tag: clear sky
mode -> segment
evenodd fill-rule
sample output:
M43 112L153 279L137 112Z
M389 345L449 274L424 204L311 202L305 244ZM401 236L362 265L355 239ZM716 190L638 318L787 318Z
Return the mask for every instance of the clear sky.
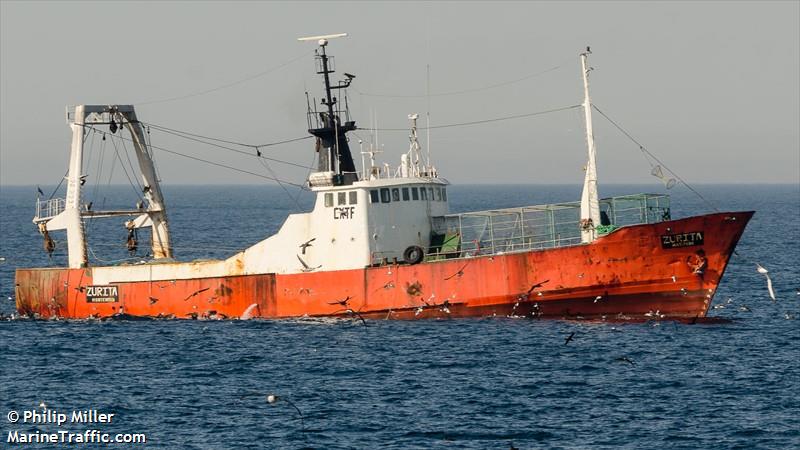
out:
M19 2L1 1L0 6L0 184L57 184L67 167L70 132L64 121L64 105L83 103L134 103L142 121L199 134L255 144L306 136L304 89L319 97L321 90L311 53L316 45L295 40L300 36L347 32L349 37L332 41L328 51L336 57L337 78L345 71L357 75L348 99L358 125L369 128L375 116L379 128L405 128L408 113L430 111L433 126L536 112L582 102L578 52L591 45L591 87L594 102L687 181L702 183L800 183L800 1L765 2L445 2L441 3L341 2ZM585 152L582 111L576 110L472 126L432 130L430 138L433 159L443 176L457 183L581 183ZM600 183L653 182L648 163L635 146L595 113ZM164 183L261 183L265 180L155 151ZM153 132L152 144L267 175L254 158ZM311 139L264 150L265 154L307 165L315 155ZM378 137L386 152L381 157L395 165L408 146L408 133L384 131ZM306 171L273 163L279 177L301 183ZM157 101L210 90L237 82L234 86L174 101ZM426 99L426 65L430 65L430 99ZM295 62L262 76L252 77L296 58ZM368 131L357 132L365 141L372 138ZM351 142L359 162L357 136Z

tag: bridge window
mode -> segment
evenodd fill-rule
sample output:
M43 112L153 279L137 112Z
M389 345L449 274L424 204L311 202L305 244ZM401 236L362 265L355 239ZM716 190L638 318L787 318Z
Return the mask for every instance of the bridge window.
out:
M420 187L420 192L421 200L427 200L427 192L425 187Z
M443 201L447 201L447 197L446 188L443 188L441 189L442 193L442 199Z
M378 203L379 201L379 194L378 190L370 190L370 202L373 203Z
M337 203L339 206L348 204L347 203L347 193L345 192L339 192L338 194L338 198Z
M409 201L409 188L404 188L406 187L402 188L402 200L405 201Z
M349 193L349 203L350 205L354 205L357 204L357 191L352 191L350 192Z
M437 201L441 201L442 200L441 189L440 187L436 187L434 190L435 194L435 200Z
M435 199L434 195L434 191L433 187L430 187L426 190L428 190L428 198L430 201L434 201Z
M400 195L399 188L393 188L392 191L392 201L397 202L401 201L400 200Z
M383 203L390 203L391 199L390 198L390 193L388 188L382 188L380 189L381 201Z
M325 193L324 196L324 201L325 207L329 207L333 206L333 194L331 193Z
M419 200L419 196L418 189L417 187L412 187L411 189L412 199L415 200Z

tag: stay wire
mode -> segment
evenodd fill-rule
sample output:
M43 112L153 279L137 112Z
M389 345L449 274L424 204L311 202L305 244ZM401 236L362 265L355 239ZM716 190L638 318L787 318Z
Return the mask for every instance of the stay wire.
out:
M437 125L428 127L417 127L418 130L437 129L475 125L501 121L535 116L558 112L582 107L582 104L578 104L574 105L568 106L558 108L540 111L532 113L521 114L496 118L465 122L441 125ZM382 131L401 131L408 132L409 128L379 128L375 129L365 128L358 128L356 129L367 131L373 130Z
M218 163L201 158L189 155L172 150L170 150L160 146L150 145L150 149L155 149L201 162L203 162L215 166L239 172L274 181L278 181L278 179L230 166L224 164ZM302 189L306 189L306 186L299 184L283 180L279 180L286 184L298 187ZM105 134L111 134L102 130L96 130L99 132ZM122 141L126 138L119 137Z
M106 142L105 140L101 140L100 148L98 152L99 153L97 167L96 171L97 175L95 178L94 187L92 193L92 202L96 201L99 191L100 185L103 183L101 178L103 173L104 165L105 146ZM93 131L92 145L94 145L94 136L97 133Z
M297 204L299 209L299 203L298 201L300 196L303 192L306 189L298 189L297 194L294 196L293 201ZM305 177L305 179L309 179L308 178L313 170L314 170L313 167L310 167ZM312 159L309 164L309 166L313 165L314 159L316 159L316 155L312 155Z
M685 186L712 209L716 212L720 212L713 203L708 200L675 172L666 165L648 150L629 133L594 104L591 106L623 134L635 144L636 144L643 153L651 158L667 170Z
M87 128L91 128L99 132L109 136L114 147L115 152L117 159L119 159L120 164L131 187L139 199L142 200L142 193L138 190L136 188L129 174L119 153L118 147L114 140L114 135L101 130L96 129L95 127L90 126ZM125 139L120 136L119 139ZM82 126L87 127L86 124Z
M436 97L458 95L488 90L513 84L543 75L550 72L560 69L566 61L551 68L541 71L516 79L485 86L455 91L426 94L382 94L362 92L355 88L354 88L359 95L370 97L395 98L413 98Z
M259 153L254 154L251 152L237 149L208 142L198 138L185 136L178 132L169 131L160 129L154 126L150 126L155 130L196 142L205 144L230 151L271 161L297 167L305 169L310 168L296 163L265 156L258 154ZM281 143L286 143L309 138L313 136L306 136L308 137L299 138L291 140L268 144L271 145L277 145ZM258 150L258 146L252 146L257 150ZM150 146L157 149L153 145Z
M260 158L259 161L275 179L280 187L285 193L290 200L294 201L296 211L300 212L300 208L299 204L284 185L277 177L276 173L273 171L268 162Z
M138 177L135 176L136 171L135 170L130 157L128 148L125 144L124 140L120 136L121 144L123 147L131 172L134 176L133 179L135 180L136 184L142 193L144 194L144 187L139 181Z
M720 212L716 206L704 197L676 173L668 167L634 138L630 134L595 105L593 103L592 107L606 119L622 133L638 146L641 151L646 155L650 157L666 169L685 186L702 200L709 207L716 212ZM761 266L759 261L743 256L734 248L733 254L746 262L760 266ZM779 272L771 271L771 273L781 273Z
M53 198L60 188L64 181L67 177L69 172L69 167L61 179L59 183L51 194L48 198L48 200L54 199Z
M214 92L235 86L260 77L276 71L310 55L313 51L305 52L301 55L269 69L247 77L239 80L209 89L193 93L168 98L135 103L138 105L143 105L163 103L187 99L208 94Z
M299 141L312 138L314 136L307 136L262 144L250 144L244 143L201 135L154 124L151 123L141 122L142 124L160 131L170 131L179 135L184 135L191 136L208 140L257 149L272 146Z

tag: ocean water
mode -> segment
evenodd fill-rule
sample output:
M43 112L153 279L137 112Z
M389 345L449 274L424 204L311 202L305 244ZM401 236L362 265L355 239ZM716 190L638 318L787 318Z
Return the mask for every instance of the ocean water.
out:
M441 448L464 449L701 448L783 449L800 448L800 273L800 187L796 185L717 185L696 187L719 210L756 210L756 214L747 229L714 300L711 315L729 320L723 323L684 325L666 321L634 324L594 323L498 318L416 321L367 321L367 326L347 320L173 321L0 321L0 448L24 446L7 442L9 433L98 430L105 433L146 433L148 448L193 449L258 448ZM259 186L165 186L176 253L182 259L223 257L273 233L296 204L279 188ZM64 264L63 237L55 234L59 247L51 261L42 250L42 241L31 221L36 187L0 187L0 267L0 314L12 314L14 268ZM573 200L579 197L580 186L452 186L449 191L453 212ZM42 401L52 411L67 413L89 409L116 414L111 424L10 423L8 413L35 410ZM125 231L119 221L91 224L91 258L98 263L125 259ZM673 218L711 211L705 203L678 186L672 190ZM131 207L134 192L128 187L112 187L90 196L95 205ZM659 186L600 186L604 195L664 191ZM764 277L755 271L756 260L770 270L778 300L769 300ZM311 204L307 194L297 197L300 208ZM270 393L280 398L273 404L265 399ZM107 448L96 444L70 448ZM565 345L565 337L575 332L573 341Z

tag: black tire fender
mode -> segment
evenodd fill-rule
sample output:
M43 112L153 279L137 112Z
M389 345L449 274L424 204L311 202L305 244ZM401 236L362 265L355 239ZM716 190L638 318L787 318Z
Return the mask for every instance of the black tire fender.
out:
M410 246L404 251L403 256L404 261L408 264L412 265L420 263L424 257L424 251L421 247L417 246Z

